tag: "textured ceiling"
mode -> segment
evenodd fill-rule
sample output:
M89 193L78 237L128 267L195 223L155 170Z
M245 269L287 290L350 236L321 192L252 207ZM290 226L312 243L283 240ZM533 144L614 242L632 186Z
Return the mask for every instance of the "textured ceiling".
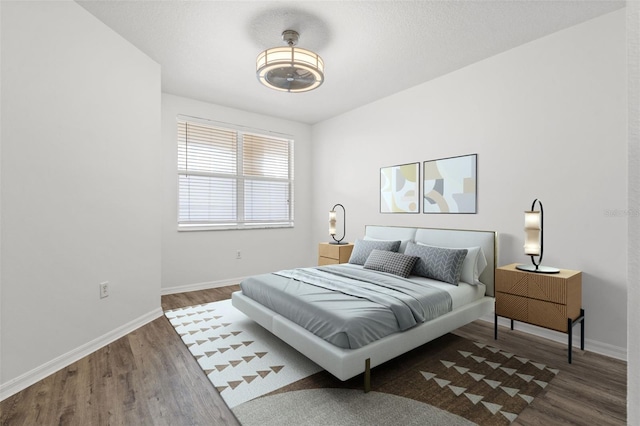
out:
M135 1L97 0L78 3L161 65L163 92L306 123L315 123L445 74L530 41L623 7L624 1L509 0L505 1L324 1ZM315 91L295 94L278 92L260 85L255 77L255 58L263 49L284 45L280 35L285 28L300 32L299 46L316 51L325 61L325 83Z

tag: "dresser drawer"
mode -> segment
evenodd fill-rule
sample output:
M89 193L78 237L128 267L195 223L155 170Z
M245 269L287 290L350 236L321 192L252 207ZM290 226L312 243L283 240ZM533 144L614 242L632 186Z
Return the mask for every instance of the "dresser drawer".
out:
M319 256L318 261L318 265L321 266L340 263L337 259L321 256Z
M569 313L566 305L543 301L538 300L506 293L496 293L496 311L497 315L509 318L514 320L532 324L563 332L567 332L567 318L577 318L580 313Z
M322 265L344 263L348 262L352 252L354 245L349 243L345 244L340 244L320 243L318 247L318 264Z
M340 254L340 248L338 245L328 244L319 244L318 252L319 256L323 257L330 258L338 259Z
M563 332L568 332L567 321L568 317L575 318L579 317L579 310L575 315L570 315L567 311L567 305L559 304L531 299L529 299L528 314L529 322L536 325Z
M524 297L514 295L506 293L497 292L496 295L496 302L495 307L497 315L510 318L519 321L528 322L528 299Z
M543 274L523 273L516 270L507 270L498 268L496 271L496 291L530 298L538 300L551 302L561 304L567 304L574 300L581 300L581 273L573 271L563 271L559 274Z

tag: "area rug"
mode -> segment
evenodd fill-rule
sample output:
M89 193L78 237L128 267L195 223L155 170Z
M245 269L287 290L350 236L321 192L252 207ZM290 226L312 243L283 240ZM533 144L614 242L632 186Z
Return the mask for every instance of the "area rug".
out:
M243 425L316 425L403 424L440 425L509 425L542 392L559 371L533 360L451 334L439 338L382 365L372 369L372 392L364 394L362 374L343 383L325 371L233 308L229 300L169 311L165 314L222 397Z
M299 380L323 369L296 351L233 307L230 300L225 300L206 304L165 311L165 314L208 377L230 408Z

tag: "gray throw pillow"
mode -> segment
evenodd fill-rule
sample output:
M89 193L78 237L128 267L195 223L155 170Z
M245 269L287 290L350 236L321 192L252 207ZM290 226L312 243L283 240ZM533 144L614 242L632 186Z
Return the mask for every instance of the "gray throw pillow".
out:
M400 240L396 241L356 240L354 246L352 253L348 262L352 264L364 265L372 250L376 249L386 251L397 252L400 246Z
M409 242L404 254L420 257L414 267L413 274L442 281L450 284L457 285L460 279L463 263L468 251L467 249L454 249L422 245Z
M410 256L400 253L375 249L371 251L371 252L364 265L364 268L388 273L400 276L406 278L410 275L418 258L414 256Z

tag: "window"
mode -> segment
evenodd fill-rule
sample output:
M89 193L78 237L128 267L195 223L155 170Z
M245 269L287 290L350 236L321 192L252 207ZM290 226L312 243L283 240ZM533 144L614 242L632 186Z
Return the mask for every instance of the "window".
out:
M178 118L178 230L219 229L237 229L271 227L293 227L293 140L252 132L222 127Z

